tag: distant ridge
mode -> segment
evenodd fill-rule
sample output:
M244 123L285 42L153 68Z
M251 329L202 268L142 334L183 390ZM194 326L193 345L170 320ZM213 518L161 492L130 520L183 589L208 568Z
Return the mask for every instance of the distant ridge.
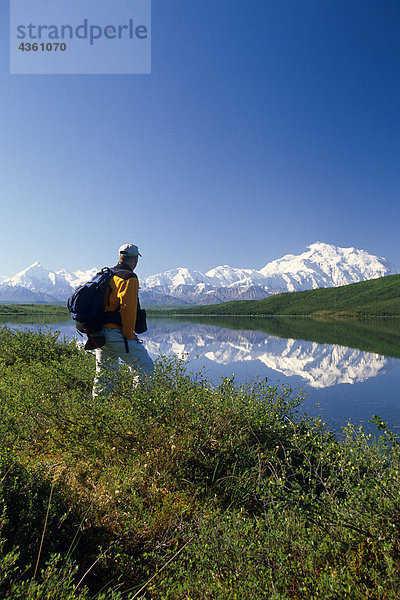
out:
M309 245L306 251L298 255L288 254L280 259L267 263L261 270L249 269L240 269L225 265L209 270L204 274L184 268L175 269L146 278L141 284L142 294L145 293L148 304L159 304L158 299L162 295L186 303L201 305L216 304L232 300L258 300L279 293L340 286L398 273L397 269L386 259L352 247L344 248L320 242Z
M397 269L386 259L352 247L343 248L321 242L317 242L308 246L306 251L298 255L288 254L267 264L259 270L252 268L239 268L221 265L211 269L205 273L181 267L141 279L139 274L141 287L140 295L143 306L161 306L165 307L184 306L212 305L234 300L258 300L284 292L293 292L320 288L340 286L398 273ZM99 269L77 270L71 272L61 269L57 271L49 271L38 262L34 263L12 277L0 279L0 302L64 302L75 287L92 278Z
M335 288L324 288L306 291L280 294L259 301L240 301L224 303L218 305L168 311L175 314L219 315L268 316L400 316L400 275L393 275Z

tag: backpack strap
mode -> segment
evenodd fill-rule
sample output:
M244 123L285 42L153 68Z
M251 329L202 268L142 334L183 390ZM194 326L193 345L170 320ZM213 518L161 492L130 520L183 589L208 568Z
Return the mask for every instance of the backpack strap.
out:
M138 278L136 274L130 270L124 268L120 268L114 267L113 270L115 275L119 275L117 276L126 281L127 280L131 278Z
M103 311L102 320L102 325L113 323L119 326L121 325L121 318L119 310L113 311ZM115 267L109 269L112 273L110 280L113 278L116 273ZM105 294L106 293L110 294L111 290L110 284L108 283Z

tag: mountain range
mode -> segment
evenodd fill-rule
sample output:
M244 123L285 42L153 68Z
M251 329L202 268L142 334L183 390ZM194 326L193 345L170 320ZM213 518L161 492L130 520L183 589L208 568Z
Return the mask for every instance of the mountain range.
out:
M231 300L256 300L282 292L301 291L325 287L335 287L394 274L400 272L387 259L370 254L364 250L337 247L331 244L316 242L307 247L306 251L298 255L288 254L281 258L268 263L261 270L237 268L226 265L214 267L205 273L182 267L153 275L141 280L140 298L144 306L183 306L215 304ZM47 270L38 261L14 276L0 278L0 302L25 302L29 303L42 302L64 302L75 287L89 280L100 269L94 268L84 271L69 272L64 269L55 272Z

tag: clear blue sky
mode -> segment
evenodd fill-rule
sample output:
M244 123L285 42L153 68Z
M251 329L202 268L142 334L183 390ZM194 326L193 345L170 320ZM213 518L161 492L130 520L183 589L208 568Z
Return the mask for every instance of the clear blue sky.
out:
M0 275L12 275L37 260L50 269L82 269L114 263L116 249L124 242L138 243L143 255L138 271L140 277L179 266L205 271L220 264L257 268L287 252L298 253L315 240L361 248L388 258L400 266L399 227L400 201L400 1L389 0L152 0L152 75L9 75L9 14L6 0L1 3L0 120L1 209L0 234Z

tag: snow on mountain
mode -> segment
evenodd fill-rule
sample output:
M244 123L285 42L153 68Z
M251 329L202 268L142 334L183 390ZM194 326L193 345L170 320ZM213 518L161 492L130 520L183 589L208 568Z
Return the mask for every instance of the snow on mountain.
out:
M15 298L28 299L32 295L26 292L32 292L36 296L40 297L40 301L62 300L70 294L71 287L64 277L56 273L49 271L43 267L39 262L35 262L30 266L12 277L8 278L1 282L0 291L0 297L4 298L9 294L10 300Z
M91 269L87 271L77 271L70 273L63 269L56 272L50 271L43 267L39 262L35 262L24 270L11 277L3 279L0 283L0 300L14 302L64 302L70 295L73 289L77 286L92 278L98 269Z
M7 285L14 287L21 286L34 290L44 286L45 287L54 286L54 278L50 280L49 273L42 267L39 262L35 262L30 266L7 280L6 281Z
M99 270L98 268L93 268L86 271L77 270L70 273L63 268L55 273L62 277L74 288L90 280L94 277Z
M395 273L396 269L386 259L369 254L363 250L358 250L352 247L348 248L343 248L328 244L317 242L309 246L307 251L299 255L288 254L279 259L269 263L259 271L268 279L273 277L277 284L280 276L285 283L286 291L299 291L309 289L315 289L319 287L333 287L376 278Z
M380 277L398 272L386 259L372 255L363 250L337 247L331 244L317 242L310 245L306 251L299 255L288 254L280 259L267 263L261 270L233 268L228 265L222 265L209 270L204 275L200 272L181 268L165 272L146 278L142 283L142 289L146 291L149 302L157 303L157 296L161 294L195 304L213 304L233 300L261 299L273 294L291 291L300 291L322 287L334 287Z
M252 269L245 269L233 268L227 265L223 265L210 270L205 275L212 280L215 284L222 287L243 282L244 284L248 282L252 285L259 282L263 283L265 278L259 271Z
M298 255L288 254L267 264L261 270L237 268L222 264L204 273L199 271L181 267L153 275L141 280L141 299L148 305L188 305L213 304L233 300L250 300L261 299L276 293L339 286L393 274L398 272L388 260L354 248L343 248L328 244L317 242L308 246L306 251ZM71 272L62 269L56 272L49 271L36 262L26 269L12 277L0 279L0 300L19 301L65 301L75 287L91 279L99 269L78 270Z
M148 277L141 282L142 288L159 286L164 287L176 287L180 285L194 285L200 283L206 283L207 279L205 275L199 271L194 270L192 271L186 268L179 267L175 269L171 270Z
M210 270L205 274L195 270L190 270L182 267L147 277L141 283L142 287L148 288L157 286L166 287L177 287L181 285L194 285L203 284L203 290L206 286L219 287L226 287L232 284L239 284L242 282L246 285L265 282L265 278L261 273L254 269L245 269L233 268L227 265L223 265Z

